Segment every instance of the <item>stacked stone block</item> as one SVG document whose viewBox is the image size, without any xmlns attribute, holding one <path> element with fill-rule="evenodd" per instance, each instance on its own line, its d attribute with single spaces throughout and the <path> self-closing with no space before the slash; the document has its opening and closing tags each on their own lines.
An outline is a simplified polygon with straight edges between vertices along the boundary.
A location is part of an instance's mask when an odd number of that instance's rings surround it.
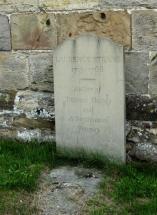
<svg viewBox="0 0 157 215">
<path fill-rule="evenodd" d="M 53 65 L 52 61 L 54 49 L 66 39 L 75 37 L 82 34 L 94 34 L 100 37 L 105 37 L 110 38 L 114 41 L 123 45 L 125 53 L 126 99 L 126 112 L 127 124 L 126 128 L 127 142 L 127 151 L 129 156 L 147 160 L 156 160 L 157 146 L 157 51 L 157 0 L 128 0 L 124 1 L 120 0 L 29 0 L 0 0 L 0 105 L 0 137 L 19 138 L 25 140 L 38 139 L 39 141 L 54 140 L 55 132 L 55 125 L 53 83 Z"/>
</svg>

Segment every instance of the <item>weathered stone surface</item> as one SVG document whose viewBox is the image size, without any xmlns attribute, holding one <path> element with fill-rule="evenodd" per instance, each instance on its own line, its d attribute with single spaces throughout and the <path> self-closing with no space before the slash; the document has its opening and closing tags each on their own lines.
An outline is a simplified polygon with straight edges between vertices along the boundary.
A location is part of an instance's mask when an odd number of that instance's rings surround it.
<svg viewBox="0 0 157 215">
<path fill-rule="evenodd" d="M 99 5 L 99 1 L 101 0 L 54 0 L 56 1 L 48 0 L 39 0 L 39 6 L 46 10 L 64 10 L 81 9 L 88 9 L 96 7 Z"/>
<path fill-rule="evenodd" d="M 153 162 L 157 162 L 157 145 L 155 145 L 151 143 L 147 142 L 148 143 L 139 143 L 135 144 L 131 152 L 130 151 L 130 155 L 134 156 L 135 158 L 140 160 L 143 161 Z"/>
<path fill-rule="evenodd" d="M 17 131 L 17 135 L 16 138 L 23 141 L 28 141 L 37 140 L 39 142 L 52 142 L 53 140 L 53 143 L 55 139 L 54 132 L 52 130 L 48 129 L 44 130 L 45 129 L 39 130 L 41 129 L 28 129 L 22 128 Z"/>
<path fill-rule="evenodd" d="M 30 129 L 22 128 L 18 129 L 16 128 L 0 128 L 0 138 L 3 139 L 16 139 L 21 140 L 27 142 L 35 140 L 39 142 L 54 142 L 55 140 L 55 136 L 54 131 L 53 131 L 49 129 Z"/>
<path fill-rule="evenodd" d="M 2 51 L 6 51 L 11 50 L 11 43 L 10 30 L 9 21 L 7 16 L 0 15 L 0 50 Z"/>
<path fill-rule="evenodd" d="M 55 15 L 51 14 L 46 14 L 40 13 L 42 14 L 20 14 L 12 15 L 11 18 L 11 23 L 12 41 L 12 45 L 13 49 L 17 50 L 18 49 L 50 49 L 54 48 L 57 44 L 57 33 L 56 28 Z"/>
<path fill-rule="evenodd" d="M 0 94 L 0 110 L 4 110 L 5 109 L 9 110 L 13 109 L 14 103 L 16 92 L 14 91 L 1 91 Z"/>
<path fill-rule="evenodd" d="M 124 0 L 126 1 L 118 0 L 26 0 L 28 1 L 22 0 L 16 0 L 18 1 L 10 0 L 0 0 L 0 11 L 3 12 L 9 12 L 7 13 L 26 11 L 24 12 L 31 11 L 48 11 L 63 10 L 92 9 L 97 8 L 106 9 L 114 9 L 138 7 L 151 8 L 157 8 L 157 4 L 156 0 Z"/>
<path fill-rule="evenodd" d="M 128 120 L 134 120 L 151 121 L 156 121 L 157 117 L 157 99 L 155 98 L 150 98 L 149 96 L 133 95 L 127 95 L 126 102 L 126 116 Z"/>
<path fill-rule="evenodd" d="M 10 128 L 1 128 L 0 131 L 0 138 L 3 139 L 15 139 L 17 137 L 17 133 L 16 129 Z"/>
<path fill-rule="evenodd" d="M 155 126 L 157 129 L 156 124 L 157 123 L 153 123 L 150 121 L 135 121 L 131 120 L 133 121 L 129 121 L 128 120 L 127 125 L 129 125 L 129 129 L 126 136 L 127 140 L 127 142 L 137 143 L 150 142 L 151 142 L 152 135 L 151 128 L 152 130 Z"/>
<path fill-rule="evenodd" d="M 157 121 L 151 122 L 153 121 L 128 121 L 127 124 L 129 124 L 129 129 L 126 136 L 127 137 L 127 141 L 134 143 L 140 143 L 149 142 L 153 144 L 157 144 Z"/>
<path fill-rule="evenodd" d="M 118 0 L 54 0 L 56 1 L 48 0 L 39 0 L 40 4 L 39 5 L 46 10 L 65 10 L 80 9 L 84 9 L 101 8 L 108 8 L 112 9 L 117 8 L 125 8 L 140 7 L 151 8 L 155 8 L 157 7 L 157 3 L 156 0 L 124 0 L 126 1 Z"/>
<path fill-rule="evenodd" d="M 101 7 L 116 8 L 126 8 L 139 7 L 150 8 L 148 9 L 152 8 L 156 8 L 157 7 L 157 3 L 156 0 L 148 0 L 150 1 L 146 0 L 124 0 L 126 1 L 120 0 L 99 0 L 100 4 Z"/>
<path fill-rule="evenodd" d="M 29 64 L 30 80 L 31 84 L 30 88 L 34 90 L 43 91 L 47 91 L 52 92 L 54 91 L 53 86 L 53 66 L 52 57 L 53 59 L 52 53 L 36 53 L 38 54 L 33 54 L 29 55 Z"/>
<path fill-rule="evenodd" d="M 152 10 L 143 10 L 141 11 L 134 11 L 132 17 L 133 17 L 132 21 L 133 37 L 132 45 L 134 49 L 138 50 L 142 50 L 146 49 L 151 50 L 156 50 L 157 48 L 157 42 L 156 38 L 157 34 L 157 12 Z"/>
<path fill-rule="evenodd" d="M 149 55 L 148 53 L 138 52 L 129 52 L 125 54 L 125 62 L 126 80 L 126 93 L 139 94 L 148 94 L 148 88 L 149 70 L 148 66 L 149 60 Z"/>
<path fill-rule="evenodd" d="M 151 52 L 150 55 L 150 65 L 149 69 L 150 68 L 149 83 L 149 93 L 152 95 L 157 95 L 157 52 Z"/>
<path fill-rule="evenodd" d="M 75 149 L 76 150 L 82 148 L 88 152 L 101 153 L 111 159 L 115 159 L 124 162 L 125 158 L 124 129 L 124 123 L 125 119 L 124 114 L 124 72 L 123 51 L 123 47 L 114 43 L 110 40 L 106 39 L 101 39 L 95 36 L 82 36 L 75 39 L 71 39 L 64 42 L 54 53 L 54 75 L 55 97 L 56 129 L 56 141 L 59 147 Z"/>
<path fill-rule="evenodd" d="M 50 129 L 54 131 L 55 131 L 55 125 L 54 120 L 52 121 L 51 119 L 51 121 L 40 119 L 30 119 L 23 116 L 19 116 L 15 118 L 14 118 L 13 122 L 13 126 L 17 128 L 21 128 L 34 129 Z"/>
<path fill-rule="evenodd" d="M 38 9 L 38 0 L 15 0 L 17 1 L 13 0 L 0 0 L 0 12 L 9 12 L 7 13 L 22 11 L 34 11 Z"/>
<path fill-rule="evenodd" d="M 131 46 L 131 32 L 130 16 L 127 12 L 117 11 L 106 11 L 102 12 L 95 12 L 81 13 L 59 14 L 57 16 L 58 38 L 58 42 L 60 43 L 64 41 L 66 39 L 70 37 L 74 37 L 85 33 L 92 33 L 98 36 L 110 38 L 116 42 L 120 43 L 125 46 Z"/>
<path fill-rule="evenodd" d="M 145 161 L 157 162 L 157 122 L 143 121 L 128 121 L 130 122 L 126 123 L 130 125 L 128 126 L 130 129 L 128 133 L 126 138 L 127 140 L 127 152 L 128 158 L 136 159 L 140 160 Z"/>
<path fill-rule="evenodd" d="M 1 53 L 0 54 L 0 90 L 11 90 L 24 89 L 28 87 L 29 85 L 29 80 L 27 72 L 27 60 L 25 56 L 26 55 L 19 54 L 15 54 L 7 52 L 3 52 Z"/>
<path fill-rule="evenodd" d="M 4 129 L 8 128 L 11 129 L 12 128 L 13 116 L 14 116 L 12 112 L 8 111 L 1 111 L 0 114 L 0 129 Z"/>
<path fill-rule="evenodd" d="M 53 119 L 54 117 L 54 98 L 52 93 L 36 92 L 31 91 L 27 90 L 28 91 L 19 91 L 16 96 L 14 110 L 20 113 L 24 113 L 28 118 L 38 118 Z"/>
</svg>

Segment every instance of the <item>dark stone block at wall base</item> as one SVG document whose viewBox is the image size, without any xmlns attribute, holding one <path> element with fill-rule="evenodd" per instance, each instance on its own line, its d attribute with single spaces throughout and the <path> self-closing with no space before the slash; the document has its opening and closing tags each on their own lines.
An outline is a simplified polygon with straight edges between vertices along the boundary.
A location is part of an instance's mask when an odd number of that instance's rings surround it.
<svg viewBox="0 0 157 215">
<path fill-rule="evenodd" d="M 148 96 L 136 95 L 127 95 L 126 98 L 126 116 L 127 120 L 133 120 L 150 121 L 156 121 L 157 119 L 157 97 L 152 98 Z"/>
</svg>

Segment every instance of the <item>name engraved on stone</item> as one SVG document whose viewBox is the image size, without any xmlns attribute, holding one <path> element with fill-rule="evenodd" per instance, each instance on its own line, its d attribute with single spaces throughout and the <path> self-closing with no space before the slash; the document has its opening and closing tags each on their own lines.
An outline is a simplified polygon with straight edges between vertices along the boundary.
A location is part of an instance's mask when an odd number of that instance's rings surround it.
<svg viewBox="0 0 157 215">
<path fill-rule="evenodd" d="M 91 67 L 85 69 L 88 71 L 89 72 L 90 71 L 92 73 L 102 73 L 104 71 L 103 66 L 98 66 L 100 67 L 93 67 L 89 68 Z M 74 67 L 72 69 L 72 73 L 75 73 L 73 74 L 78 73 L 83 73 L 83 66 L 82 68 Z"/>
<path fill-rule="evenodd" d="M 67 103 L 87 103 L 87 98 L 83 98 L 73 97 L 67 97 L 66 100 Z"/>
<path fill-rule="evenodd" d="M 102 63 L 108 63 L 117 62 L 121 60 L 122 59 L 118 57 L 120 56 L 112 57 L 114 56 L 108 56 L 92 57 L 74 57 L 60 56 L 56 57 L 58 56 L 54 56 L 53 59 L 54 64 L 63 62 L 65 63 L 69 62 L 67 63 L 92 63 L 93 61 L 99 64 Z"/>
<path fill-rule="evenodd" d="M 87 127 L 83 126 L 79 126 L 78 129 L 79 132 L 82 133 L 96 134 L 97 134 L 101 131 L 100 130 L 99 128 Z"/>
<path fill-rule="evenodd" d="M 96 118 L 84 117 L 74 116 L 70 116 L 69 119 L 69 121 L 75 122 L 73 121 L 78 122 L 86 122 L 91 124 L 92 123 L 106 123 L 107 122 L 107 118 L 103 119 L 104 118 Z"/>
<path fill-rule="evenodd" d="M 99 87 L 90 87 L 86 86 L 82 87 L 78 86 L 75 86 L 73 89 L 73 90 L 75 93 L 84 92 L 88 92 L 92 91 L 96 93 L 97 93 L 101 90 L 100 89 Z"/>
<path fill-rule="evenodd" d="M 97 97 L 92 97 L 91 99 L 92 103 L 103 104 L 109 106 L 111 103 L 111 98 L 110 100 L 109 95 L 105 95 L 107 96 L 103 96 L 105 97 L 103 98 L 98 97 L 100 98 Z"/>
<path fill-rule="evenodd" d="M 124 130 L 125 114 L 124 109 L 125 105 L 124 86 L 124 72 L 123 51 L 123 47 L 114 43 L 107 39 L 101 39 L 94 36 L 88 36 L 84 35 L 74 39 L 67 40 L 54 51 L 54 57 L 53 61 L 54 69 L 54 81 L 55 103 L 56 125 L 56 140 L 57 146 L 71 148 L 77 151 L 77 149 L 82 148 L 89 152 L 100 153 L 111 159 L 115 159 L 120 161 L 125 162 L 125 135 Z"/>
</svg>

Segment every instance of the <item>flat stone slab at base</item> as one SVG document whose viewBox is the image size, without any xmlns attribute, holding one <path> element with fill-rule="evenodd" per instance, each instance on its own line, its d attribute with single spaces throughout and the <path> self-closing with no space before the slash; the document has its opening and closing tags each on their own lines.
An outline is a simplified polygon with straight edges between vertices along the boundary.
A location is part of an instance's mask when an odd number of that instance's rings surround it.
<svg viewBox="0 0 157 215">
<path fill-rule="evenodd" d="M 61 167 L 51 171 L 49 174 L 44 174 L 42 178 L 41 189 L 36 195 L 36 203 L 37 208 L 41 211 L 39 215 L 78 215 L 81 211 L 85 205 L 87 200 L 93 196 L 97 191 L 98 184 L 100 183 L 101 177 L 101 173 L 96 170 L 92 169 L 86 169 L 79 167 Z"/>
<path fill-rule="evenodd" d="M 75 39 L 67 40 L 54 51 L 54 75 L 55 97 L 56 130 L 56 142 L 59 147 L 73 149 L 77 151 L 77 149 L 82 149 L 90 153 L 91 152 L 105 155 L 109 158 L 123 162 L 125 162 L 125 142 L 124 126 L 125 119 L 124 78 L 123 47 L 114 43 L 110 40 L 101 38 L 91 35 L 84 35 Z"/>
</svg>

